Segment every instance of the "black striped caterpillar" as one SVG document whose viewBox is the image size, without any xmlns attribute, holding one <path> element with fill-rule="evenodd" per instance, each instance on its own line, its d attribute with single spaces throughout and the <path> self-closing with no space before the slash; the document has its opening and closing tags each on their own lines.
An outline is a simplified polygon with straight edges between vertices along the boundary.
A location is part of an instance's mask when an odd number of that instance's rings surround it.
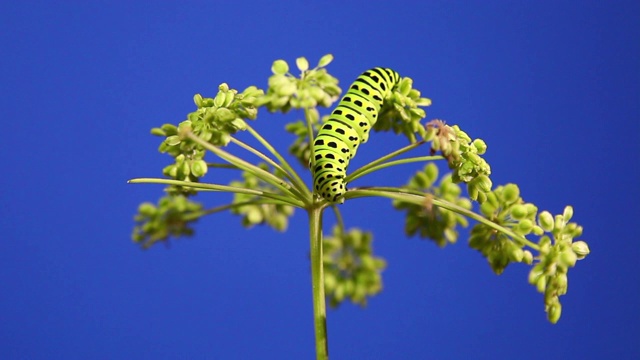
<svg viewBox="0 0 640 360">
<path fill-rule="evenodd" d="M 312 167 L 315 191 L 328 201 L 336 203 L 344 194 L 347 188 L 344 180 L 346 176 L 346 169 L 350 160 L 355 156 L 358 146 L 368 140 L 370 128 L 376 123 L 378 115 L 384 101 L 390 97 L 393 90 L 400 80 L 400 75 L 392 69 L 376 67 L 361 74 L 354 82 L 319 131 L 313 145 L 313 152 Z"/>
</svg>

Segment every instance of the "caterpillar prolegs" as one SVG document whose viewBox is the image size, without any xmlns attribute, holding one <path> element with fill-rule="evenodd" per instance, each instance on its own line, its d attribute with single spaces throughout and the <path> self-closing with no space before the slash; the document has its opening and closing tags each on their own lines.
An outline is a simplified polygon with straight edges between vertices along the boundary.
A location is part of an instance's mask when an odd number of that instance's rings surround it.
<svg viewBox="0 0 640 360">
<path fill-rule="evenodd" d="M 392 69 L 377 67 L 366 71 L 357 78 L 320 129 L 314 142 L 312 166 L 315 191 L 328 201 L 335 202 L 343 196 L 346 190 L 345 178 L 346 170 L 350 160 L 355 156 L 358 146 L 368 140 L 370 128 L 376 123 L 378 115 L 384 101 L 390 97 L 394 88 L 400 81 L 400 75 Z"/>
</svg>

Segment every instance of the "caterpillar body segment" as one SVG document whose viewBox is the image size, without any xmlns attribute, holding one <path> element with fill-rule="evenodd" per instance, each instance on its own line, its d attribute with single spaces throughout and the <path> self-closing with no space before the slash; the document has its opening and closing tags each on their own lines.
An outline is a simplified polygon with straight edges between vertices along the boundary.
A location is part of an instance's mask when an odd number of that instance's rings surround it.
<svg viewBox="0 0 640 360">
<path fill-rule="evenodd" d="M 311 161 L 315 192 L 330 202 L 338 202 L 347 189 L 344 180 L 349 162 L 355 156 L 358 146 L 368 140 L 370 129 L 375 125 L 380 110 L 383 104 L 391 95 L 393 90 L 400 81 L 400 75 L 392 69 L 377 67 L 364 72 L 355 80 L 319 131 L 313 145 L 313 157 Z"/>
</svg>

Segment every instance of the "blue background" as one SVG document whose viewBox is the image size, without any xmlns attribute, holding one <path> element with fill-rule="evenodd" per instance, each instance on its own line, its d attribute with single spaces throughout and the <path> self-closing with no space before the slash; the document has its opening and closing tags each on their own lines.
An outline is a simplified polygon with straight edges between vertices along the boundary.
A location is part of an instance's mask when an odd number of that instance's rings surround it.
<svg viewBox="0 0 640 360">
<path fill-rule="evenodd" d="M 155 201 L 163 192 L 159 185 L 126 185 L 127 178 L 157 176 L 171 158 L 156 152 L 159 139 L 148 134 L 151 127 L 180 121 L 194 109 L 192 94 L 214 95 L 221 81 L 239 90 L 253 84 L 265 88 L 272 60 L 306 56 L 313 65 L 326 52 L 336 56 L 329 68 L 345 88 L 363 69 L 384 65 L 414 79 L 414 86 L 433 100 L 427 119 L 441 118 L 486 141 L 494 185 L 517 182 L 525 199 L 556 214 L 571 203 L 593 253 L 570 272 L 569 293 L 563 297 L 563 317 L 555 327 L 546 321 L 542 297 L 527 282 L 527 266 L 512 265 L 498 278 L 479 254 L 466 246 L 465 239 L 444 249 L 403 235 L 402 214 L 392 211 L 387 200 L 353 200 L 342 207 L 347 224 L 375 231 L 374 251 L 388 260 L 383 292 L 364 309 L 349 304 L 328 313 L 329 343 L 332 359 L 567 359 L 640 358 L 640 254 L 638 238 L 640 158 L 640 3 L 636 1 L 469 1 L 233 2 L 3 1 L 0 5 L 0 97 L 2 189 L 0 199 L 0 359 L 308 359 L 314 357 L 314 346 L 306 216 L 297 212 L 286 235 L 264 228 L 242 229 L 237 218 L 222 213 L 198 223 L 197 236 L 143 251 L 131 242 L 132 217 L 141 201 Z M 254 127 L 282 150 L 292 139 L 281 132 L 284 122 L 300 118 L 299 112 L 279 117 L 262 112 Z M 353 168 L 406 143 L 403 139 L 381 134 L 360 149 Z M 403 184 L 416 167 L 404 167 L 358 184 Z M 203 197 L 209 205 L 225 203 L 230 198 L 222 195 Z M 207 175 L 211 182 L 225 182 L 231 178 L 229 172 Z"/>
</svg>

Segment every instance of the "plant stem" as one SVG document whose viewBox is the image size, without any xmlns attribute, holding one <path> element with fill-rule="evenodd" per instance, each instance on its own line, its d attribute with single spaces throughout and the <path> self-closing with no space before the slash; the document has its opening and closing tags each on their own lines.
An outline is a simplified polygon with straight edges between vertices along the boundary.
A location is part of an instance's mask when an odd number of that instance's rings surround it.
<svg viewBox="0 0 640 360">
<path fill-rule="evenodd" d="M 360 168 L 353 171 L 345 180 L 345 183 L 362 176 L 361 173 L 366 172 L 371 168 L 391 159 L 403 154 L 411 150 L 424 144 L 426 141 L 417 141 L 419 142 L 412 143 L 404 147 L 386 155 L 379 158 L 365 165 Z"/>
<path fill-rule="evenodd" d="M 369 167 L 366 169 L 361 171 L 354 175 L 348 176 L 345 181 L 351 181 L 355 180 L 360 177 L 367 175 L 370 173 L 389 167 L 399 165 L 417 162 L 422 162 L 438 160 L 444 159 L 442 156 L 439 155 L 435 156 L 427 156 L 407 158 L 393 161 L 390 161 L 373 166 Z"/>
<path fill-rule="evenodd" d="M 256 131 L 252 127 L 247 124 L 247 130 L 268 150 L 276 157 L 282 166 L 286 171 L 282 171 L 289 176 L 291 176 L 290 179 L 297 189 L 302 192 L 305 197 L 311 197 L 311 192 L 307 188 L 304 182 L 297 173 L 280 153 Z"/>
<path fill-rule="evenodd" d="M 284 195 L 258 190 L 217 184 L 199 183 L 169 179 L 153 178 L 136 178 L 128 180 L 128 183 L 146 183 L 161 184 L 183 186 L 204 191 L 216 191 L 225 192 L 246 194 L 260 196 L 264 198 L 272 199 L 271 203 L 278 203 L 290 205 L 301 208 L 304 208 L 305 204 L 300 201 L 296 198 L 292 198 Z"/>
<path fill-rule="evenodd" d="M 324 284 L 323 263 L 322 217 L 323 208 L 316 206 L 308 210 L 309 218 L 311 255 L 312 285 L 314 316 L 314 322 L 316 345 L 316 360 L 328 360 L 328 348 L 326 322 L 326 310 Z"/>
<path fill-rule="evenodd" d="M 517 234 L 510 229 L 492 221 L 479 214 L 442 199 L 434 198 L 432 201 L 434 205 L 454 212 L 462 215 L 482 223 L 508 236 L 522 245 L 539 251 L 539 245 L 529 240 L 525 237 Z M 350 190 L 344 197 L 351 198 L 377 196 L 404 201 L 418 205 L 423 203 L 424 199 L 424 194 L 410 189 L 388 188 L 376 187 L 365 189 Z"/>
</svg>

